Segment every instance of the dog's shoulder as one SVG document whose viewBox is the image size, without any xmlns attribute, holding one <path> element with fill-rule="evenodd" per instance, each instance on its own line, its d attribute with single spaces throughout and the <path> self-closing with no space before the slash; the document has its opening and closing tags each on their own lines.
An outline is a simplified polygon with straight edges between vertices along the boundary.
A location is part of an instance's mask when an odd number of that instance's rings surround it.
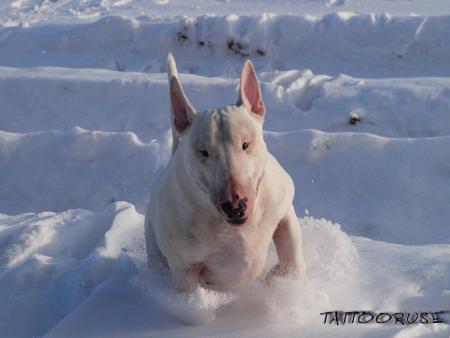
<svg viewBox="0 0 450 338">
<path fill-rule="evenodd" d="M 295 189 L 293 181 L 289 174 L 285 170 L 278 161 L 272 154 L 268 153 L 268 155 L 264 177 L 265 183 L 265 189 L 267 189 L 271 196 L 279 202 L 284 202 L 291 203 L 294 197 Z"/>
</svg>

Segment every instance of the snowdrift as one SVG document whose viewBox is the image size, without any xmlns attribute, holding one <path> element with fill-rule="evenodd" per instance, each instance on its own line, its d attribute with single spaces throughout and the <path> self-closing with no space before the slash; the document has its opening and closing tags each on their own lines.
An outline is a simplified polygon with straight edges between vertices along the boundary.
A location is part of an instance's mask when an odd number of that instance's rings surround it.
<svg viewBox="0 0 450 338">
<path fill-rule="evenodd" d="M 260 70 L 271 69 L 283 70 L 309 68 L 316 73 L 335 75 L 341 73 L 361 77 L 385 77 L 448 76 L 450 72 L 448 68 L 450 27 L 449 16 L 418 16 L 394 17 L 387 14 L 356 14 L 348 12 L 338 12 L 323 16 L 277 15 L 266 14 L 257 16 L 233 15 L 224 16 L 206 15 L 190 18 L 156 21 L 145 17 L 129 18 L 118 16 L 108 16 L 92 23 L 78 24 L 39 25 L 26 28 L 8 27 L 3 29 L 0 41 L 3 51 L 0 55 L 0 65 L 15 67 L 48 66 L 86 68 L 98 68 L 122 71 L 157 72 L 165 71 L 166 52 L 170 49 L 177 55 L 184 54 L 178 63 L 181 71 L 196 74 L 238 76 L 243 57 L 252 57 Z"/>
<path fill-rule="evenodd" d="M 268 111 L 265 125 L 267 146 L 293 177 L 297 187 L 295 206 L 300 215 L 307 209 L 312 216 L 328 218 L 342 224 L 348 233 L 386 241 L 409 244 L 448 243 L 450 236 L 449 216 L 450 194 L 446 188 L 450 170 L 450 116 L 447 109 L 450 98 L 450 80 L 436 78 L 400 80 L 365 80 L 343 76 L 335 78 L 313 75 L 310 70 L 262 73 L 264 97 Z M 5 132 L 0 132 L 0 173 L 4 179 L 0 183 L 0 212 L 11 213 L 46 211 L 62 211 L 75 208 L 101 210 L 114 201 L 124 200 L 134 204 L 140 213 L 144 213 L 153 182 L 170 157 L 171 142 L 166 78 L 165 74 L 143 74 L 96 70 L 84 70 L 52 68 L 24 69 L 0 68 L 0 97 L 9 109 L 0 112 L 0 120 Z M 190 75 L 182 78 L 188 96 L 199 110 L 230 104 L 236 97 L 238 83 L 236 79 L 220 79 Z M 352 112 L 362 119 L 354 125 L 348 122 Z M 307 103 L 311 106 L 307 109 L 298 108 Z M 204 92 L 212 92 L 205 101 Z"/>
<path fill-rule="evenodd" d="M 301 219 L 305 240 L 305 257 L 309 263 L 307 280 L 299 282 L 279 280 L 271 289 L 255 283 L 236 293 L 220 293 L 199 288 L 191 294 L 177 294 L 171 289 L 168 271 L 156 264 L 148 271 L 143 234 L 143 217 L 128 203 L 117 201 L 98 213 L 80 209 L 56 213 L 50 212 L 30 213 L 13 216 L 1 215 L 2 229 L 0 240 L 2 272 L 0 294 L 1 313 L 0 331 L 7 337 L 41 335 L 49 331 L 48 337 L 97 336 L 120 337 L 132 333 L 136 336 L 176 336 L 186 333 L 186 322 L 205 325 L 189 326 L 189 336 L 209 335 L 208 323 L 214 318 L 214 336 L 243 335 L 256 336 L 264 331 L 269 336 L 275 334 L 292 335 L 300 331 L 311 337 L 321 331 L 332 333 L 333 328 L 323 326 L 320 312 L 332 309 L 338 304 L 343 308 L 397 311 L 412 308 L 445 307 L 450 299 L 450 294 L 445 289 L 449 273 L 450 249 L 448 245 L 404 246 L 384 243 L 346 235 L 339 226 L 322 219 L 305 218 Z M 449 333 L 448 326 L 426 328 L 426 332 Z M 381 335 L 388 334 L 395 328 L 379 327 Z M 269 260 L 275 262 L 276 256 L 272 247 Z M 354 327 L 343 332 L 355 332 Z M 356 333 L 364 334 L 365 327 Z"/>
</svg>

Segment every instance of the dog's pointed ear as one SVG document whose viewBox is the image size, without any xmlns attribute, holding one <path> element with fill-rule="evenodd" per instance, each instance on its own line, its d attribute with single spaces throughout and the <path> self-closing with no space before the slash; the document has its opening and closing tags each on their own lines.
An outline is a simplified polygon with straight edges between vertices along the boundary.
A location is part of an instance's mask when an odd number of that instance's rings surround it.
<svg viewBox="0 0 450 338">
<path fill-rule="evenodd" d="M 170 83 L 170 98 L 173 115 L 173 124 L 178 133 L 182 133 L 191 123 L 195 115 L 195 110 L 192 105 L 186 97 L 179 81 L 177 77 L 172 76 Z"/>
<path fill-rule="evenodd" d="M 172 113 L 172 122 L 174 127 L 178 133 L 181 133 L 191 124 L 196 112 L 194 108 L 187 98 L 184 92 L 178 77 L 178 73 L 173 55 L 169 52 L 168 59 L 168 70 L 170 93 L 170 98 Z"/>
<path fill-rule="evenodd" d="M 247 60 L 244 65 L 241 73 L 240 82 L 239 96 L 237 104 L 239 105 L 243 104 L 247 109 L 248 111 L 253 113 L 262 118 L 264 117 L 266 111 L 264 103 L 262 98 L 259 81 L 258 81 L 254 67 L 250 60 Z"/>
</svg>

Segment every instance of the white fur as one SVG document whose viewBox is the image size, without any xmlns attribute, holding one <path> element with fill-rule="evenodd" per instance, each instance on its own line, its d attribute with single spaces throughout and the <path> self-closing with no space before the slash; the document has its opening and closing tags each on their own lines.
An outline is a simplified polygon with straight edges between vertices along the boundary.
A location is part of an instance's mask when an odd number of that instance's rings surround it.
<svg viewBox="0 0 450 338">
<path fill-rule="evenodd" d="M 175 289 L 181 291 L 190 290 L 200 284 L 216 288 L 227 289 L 237 287 L 259 278 L 263 272 L 270 242 L 274 240 L 280 263 L 272 270 L 272 274 L 299 276 L 303 274 L 305 269 L 303 258 L 301 232 L 293 206 L 294 188 L 293 182 L 274 157 L 268 152 L 262 136 L 263 115 L 265 111 L 259 89 L 259 82 L 253 93 L 260 99 L 259 115 L 252 113 L 245 99 L 239 98 L 237 105 L 197 113 L 185 96 L 183 91 L 177 102 L 185 102 L 191 110 L 188 127 L 180 132 L 173 128 L 174 142 L 173 156 L 153 191 L 145 223 L 147 246 L 153 245 L 153 237 L 162 254 L 167 259 Z M 249 198 L 248 220 L 240 226 L 229 224 L 216 205 L 226 181 L 231 179 L 241 184 L 242 190 Z M 247 60 L 241 79 L 241 88 L 246 85 L 254 86 L 257 81 L 252 65 Z M 169 81 L 179 81 L 174 59 L 169 55 Z M 209 158 L 202 158 L 198 151 L 208 149 Z M 241 145 L 244 141 L 250 144 L 249 151 L 243 151 Z M 178 113 L 177 108 L 172 107 L 172 120 Z M 253 84 L 242 83 L 243 79 L 252 78 Z"/>
</svg>

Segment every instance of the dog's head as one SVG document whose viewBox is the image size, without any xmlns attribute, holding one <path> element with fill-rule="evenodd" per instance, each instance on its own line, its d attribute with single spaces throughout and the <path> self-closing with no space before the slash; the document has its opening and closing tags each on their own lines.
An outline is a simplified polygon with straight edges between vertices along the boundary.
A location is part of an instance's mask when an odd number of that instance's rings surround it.
<svg viewBox="0 0 450 338">
<path fill-rule="evenodd" d="M 241 74 L 238 100 L 236 104 L 216 109 L 200 112 L 196 112 L 184 93 L 178 78 L 173 58 L 169 54 L 169 77 L 174 137 L 180 139 L 179 151 L 183 152 L 186 160 L 189 164 L 186 168 L 201 192 L 227 222 L 233 225 L 243 224 L 252 216 L 254 204 L 259 192 L 259 186 L 264 173 L 267 151 L 263 138 L 262 129 L 265 112 L 265 107 L 262 99 L 259 82 L 251 61 L 246 61 Z"/>
</svg>

